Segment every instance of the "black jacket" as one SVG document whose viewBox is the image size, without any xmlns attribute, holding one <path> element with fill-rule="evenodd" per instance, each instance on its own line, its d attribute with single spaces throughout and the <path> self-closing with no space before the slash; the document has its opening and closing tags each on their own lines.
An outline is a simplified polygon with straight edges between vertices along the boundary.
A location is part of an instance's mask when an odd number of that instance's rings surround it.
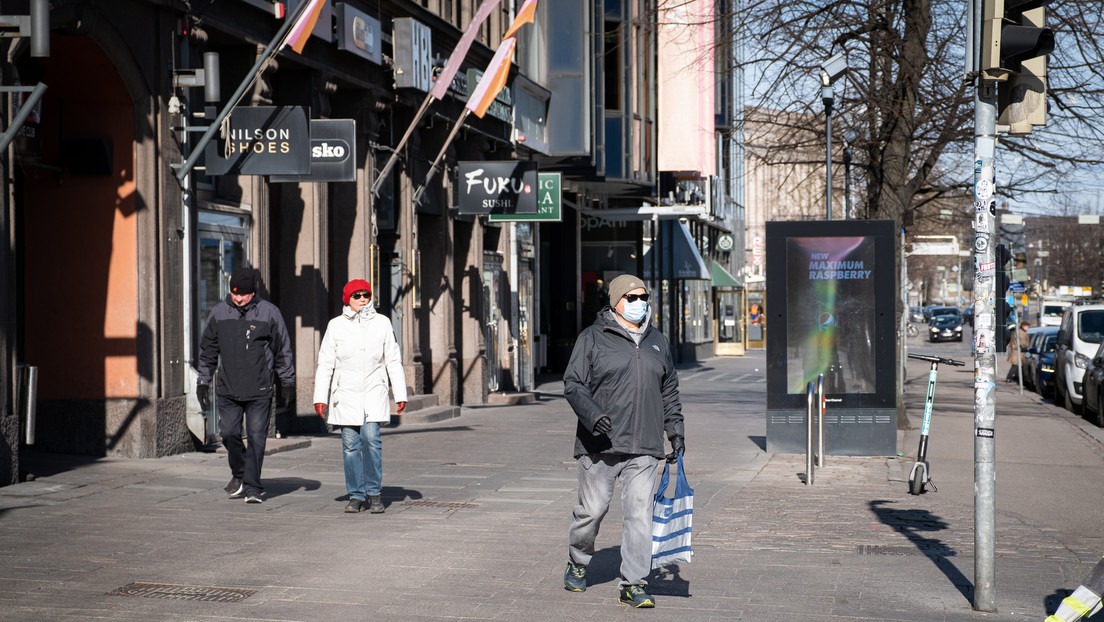
<svg viewBox="0 0 1104 622">
<path fill-rule="evenodd" d="M 278 374 L 282 385 L 289 388 L 295 386 L 296 378 L 289 336 L 283 319 L 276 306 L 256 296 L 243 308 L 231 304 L 229 296 L 213 308 L 209 316 L 201 339 L 197 379 L 197 384 L 210 384 L 217 366 L 218 378 L 216 393 L 239 401 L 271 397 L 273 393 L 274 371 Z"/>
<path fill-rule="evenodd" d="M 683 435 L 683 422 L 677 375 L 668 341 L 662 333 L 648 325 L 639 346 L 617 321 L 608 305 L 600 311 L 594 324 L 584 329 L 577 339 L 564 378 L 564 394 L 578 418 L 574 456 L 596 453 L 665 456 L 664 430 L 668 438 Z M 608 435 L 593 433 L 593 425 L 603 416 L 610 416 L 613 429 Z"/>
</svg>

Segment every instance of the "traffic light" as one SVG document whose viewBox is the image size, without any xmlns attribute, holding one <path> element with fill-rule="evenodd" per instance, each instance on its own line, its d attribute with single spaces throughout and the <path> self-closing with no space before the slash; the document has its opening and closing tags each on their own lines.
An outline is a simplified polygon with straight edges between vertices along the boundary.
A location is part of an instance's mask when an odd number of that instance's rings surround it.
<svg viewBox="0 0 1104 622">
<path fill-rule="evenodd" d="M 996 277 L 994 297 L 994 303 L 996 319 L 994 333 L 995 348 L 998 353 L 1004 353 L 1011 334 L 1008 326 L 1013 310 L 1007 303 L 1007 293 L 1009 286 L 1009 270 L 1010 252 L 1008 246 L 1004 244 L 998 244 L 995 250 L 995 267 Z"/>
<path fill-rule="evenodd" d="M 998 88 L 998 131 L 1006 131 L 1012 134 L 1029 134 L 1035 126 L 1046 125 L 1047 55 L 1053 51 L 1055 44 L 1054 34 L 1046 25 L 1046 5 L 1049 0 L 984 0 L 984 20 L 981 47 L 981 69 L 983 79 L 1003 82 Z"/>
</svg>

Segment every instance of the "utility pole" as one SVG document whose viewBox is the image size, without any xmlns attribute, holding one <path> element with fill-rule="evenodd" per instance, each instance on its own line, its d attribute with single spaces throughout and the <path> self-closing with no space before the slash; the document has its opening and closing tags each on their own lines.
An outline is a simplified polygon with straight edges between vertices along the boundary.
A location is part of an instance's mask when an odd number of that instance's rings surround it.
<svg viewBox="0 0 1104 622">
<path fill-rule="evenodd" d="M 974 260 L 977 267 L 974 289 L 974 346 L 975 352 L 974 417 L 975 536 L 974 593 L 973 608 L 978 611 L 995 612 L 995 396 L 996 392 L 995 295 L 995 245 L 999 241 L 996 236 L 994 169 L 997 101 L 996 84 L 976 71 L 981 63 L 966 68 L 974 74 L 975 98 L 974 227 L 975 231 Z M 983 34 L 984 23 L 983 0 L 971 0 L 968 6 L 971 13 L 970 57 L 978 58 L 973 52 L 984 45 Z"/>
</svg>

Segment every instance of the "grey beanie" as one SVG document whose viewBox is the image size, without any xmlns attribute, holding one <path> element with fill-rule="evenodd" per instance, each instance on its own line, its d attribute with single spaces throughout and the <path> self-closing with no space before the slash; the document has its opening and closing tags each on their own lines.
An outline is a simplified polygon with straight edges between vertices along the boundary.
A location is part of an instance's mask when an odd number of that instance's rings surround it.
<svg viewBox="0 0 1104 622">
<path fill-rule="evenodd" d="M 635 276 L 627 274 L 623 274 L 610 281 L 609 288 L 609 303 L 611 308 L 615 308 L 620 300 L 626 293 L 639 288 L 643 288 L 647 292 L 647 288 L 642 280 Z"/>
</svg>

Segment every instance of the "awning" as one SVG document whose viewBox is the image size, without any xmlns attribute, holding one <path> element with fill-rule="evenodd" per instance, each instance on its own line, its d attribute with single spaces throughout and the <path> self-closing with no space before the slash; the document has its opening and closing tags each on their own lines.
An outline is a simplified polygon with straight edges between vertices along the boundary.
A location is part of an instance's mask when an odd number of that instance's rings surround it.
<svg viewBox="0 0 1104 622">
<path fill-rule="evenodd" d="M 657 239 L 643 257 L 644 273 L 642 277 L 646 280 L 653 279 L 653 263 L 657 264 L 659 279 L 694 280 L 711 280 L 711 274 L 694 241 L 686 224 L 680 221 L 660 221 L 660 231 Z"/>
<path fill-rule="evenodd" d="M 712 286 L 722 288 L 734 288 L 743 289 L 743 284 L 717 262 L 713 262 L 711 270 Z"/>
</svg>

